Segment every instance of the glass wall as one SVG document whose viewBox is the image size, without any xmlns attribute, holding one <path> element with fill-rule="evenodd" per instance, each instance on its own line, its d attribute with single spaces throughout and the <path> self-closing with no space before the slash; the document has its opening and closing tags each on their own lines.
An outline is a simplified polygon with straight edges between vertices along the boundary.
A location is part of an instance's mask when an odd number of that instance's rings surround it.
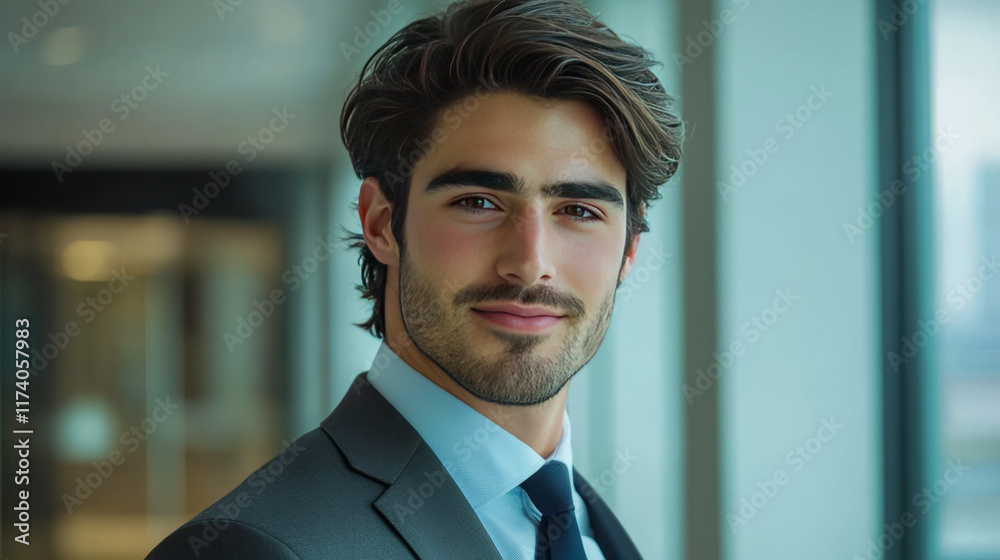
<svg viewBox="0 0 1000 560">
<path fill-rule="evenodd" d="M 1000 109 L 994 95 L 1000 87 L 1000 44 L 995 28 L 1000 20 L 1000 2 L 965 0 L 939 0 L 933 4 L 931 35 L 934 146 L 913 158 L 903 170 L 912 174 L 933 173 L 935 188 L 935 246 L 926 249 L 936 251 L 936 307 L 941 316 L 940 333 L 926 332 L 926 336 L 935 338 L 940 352 L 936 365 L 940 417 L 941 476 L 926 498 L 941 505 L 936 557 L 945 560 L 1000 558 L 1000 347 L 1000 133 Z"/>
<path fill-rule="evenodd" d="M 287 184 L 283 192 L 256 189 L 249 175 L 234 185 L 241 195 L 217 200 L 211 211 L 192 220 L 165 200 L 184 204 L 201 173 L 86 172 L 87 178 L 102 186 L 87 192 L 85 205 L 73 188 L 47 185 L 47 174 L 0 172 L 6 183 L 23 189 L 0 194 L 2 320 L 9 325 L 26 318 L 31 374 L 23 388 L 13 386 L 13 370 L 5 370 L 4 396 L 13 400 L 15 387 L 29 396 L 25 422 L 10 429 L 32 429 L 30 481 L 32 545 L 11 558 L 78 559 L 142 558 L 155 542 L 226 493 L 291 441 L 298 408 L 290 406 L 290 311 L 309 275 L 301 267 L 291 274 L 290 246 L 298 243 L 288 222 L 290 208 L 303 200 L 305 188 L 270 172 L 263 180 Z M 5 506 L 16 491 L 13 476 L 4 478 Z M 152 174 L 160 183 L 154 196 L 133 186 L 151 183 Z M 3 445 L 12 450 L 18 436 L 6 429 Z M 13 543 L 13 523 L 4 524 L 4 542 Z M 13 348 L 13 330 L 4 329 L 4 343 Z"/>
</svg>

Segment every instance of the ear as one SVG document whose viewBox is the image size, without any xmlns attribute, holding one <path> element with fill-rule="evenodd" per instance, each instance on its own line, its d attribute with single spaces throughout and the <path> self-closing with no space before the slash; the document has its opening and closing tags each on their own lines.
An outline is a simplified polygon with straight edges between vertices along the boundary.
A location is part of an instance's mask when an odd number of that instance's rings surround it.
<svg viewBox="0 0 1000 560">
<path fill-rule="evenodd" d="M 618 280 L 619 284 L 626 278 L 634 262 L 640 237 L 638 233 L 633 235 L 630 249 L 624 256 L 623 261 Z"/>
<path fill-rule="evenodd" d="M 386 265 L 398 265 L 399 257 L 398 245 L 392 232 L 391 223 L 391 205 L 382 193 L 378 179 L 369 176 L 362 183 L 358 199 L 358 210 L 363 234 L 366 244 L 378 261 Z"/>
<path fill-rule="evenodd" d="M 637 233 L 632 236 L 630 250 L 624 255 L 623 262 L 619 275 L 618 282 L 620 284 L 628 274 L 634 263 L 635 257 L 641 234 Z M 641 219 L 645 217 L 646 205 L 642 204 L 638 210 Z"/>
</svg>

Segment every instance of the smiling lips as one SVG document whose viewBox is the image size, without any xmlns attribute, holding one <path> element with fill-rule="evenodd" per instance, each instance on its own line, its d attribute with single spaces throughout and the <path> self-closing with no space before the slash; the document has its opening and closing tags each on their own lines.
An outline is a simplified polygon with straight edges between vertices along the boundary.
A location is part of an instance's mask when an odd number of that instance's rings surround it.
<svg viewBox="0 0 1000 560">
<path fill-rule="evenodd" d="M 554 325 L 566 317 L 561 312 L 542 307 L 525 307 L 508 304 L 504 305 L 484 305 L 472 309 L 474 314 L 493 324 L 515 330 L 526 331 L 541 331 Z"/>
</svg>

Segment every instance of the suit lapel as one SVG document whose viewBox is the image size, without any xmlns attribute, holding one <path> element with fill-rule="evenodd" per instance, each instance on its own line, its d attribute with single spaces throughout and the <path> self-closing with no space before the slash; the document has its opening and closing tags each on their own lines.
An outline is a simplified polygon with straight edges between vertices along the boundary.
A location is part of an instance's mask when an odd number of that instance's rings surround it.
<svg viewBox="0 0 1000 560">
<path fill-rule="evenodd" d="M 501 560 L 500 556 L 488 533 L 458 487 L 429 447 L 423 442 L 398 478 L 375 503 L 376 507 L 395 528 L 421 558 L 451 558 L 455 559 L 478 558 Z"/>
<path fill-rule="evenodd" d="M 475 512 L 440 461 L 409 423 L 368 382 L 366 373 L 358 376 L 337 408 L 321 425 L 336 443 L 354 469 L 389 486 L 373 504 L 421 559 L 474 558 L 501 560 L 499 553 Z"/>
<path fill-rule="evenodd" d="M 590 484 L 574 469 L 574 483 L 577 491 L 586 503 L 591 526 L 596 540 L 607 560 L 641 560 L 641 555 L 620 523 L 611 510 Z"/>
</svg>

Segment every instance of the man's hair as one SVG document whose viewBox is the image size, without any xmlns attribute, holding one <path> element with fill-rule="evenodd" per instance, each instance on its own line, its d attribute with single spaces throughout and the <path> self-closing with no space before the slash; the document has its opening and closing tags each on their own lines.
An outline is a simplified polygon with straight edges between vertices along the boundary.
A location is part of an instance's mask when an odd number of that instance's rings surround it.
<svg viewBox="0 0 1000 560">
<path fill-rule="evenodd" d="M 584 102 L 596 110 L 606 125 L 602 145 L 591 148 L 600 153 L 609 144 L 626 171 L 627 227 L 626 254 L 634 234 L 649 231 L 643 212 L 650 201 L 660 198 L 659 187 L 675 173 L 681 153 L 682 125 L 672 106 L 674 101 L 651 70 L 657 63 L 646 49 L 626 42 L 585 9 L 569 0 L 462 0 L 451 5 L 442 12 L 406 25 L 373 54 L 347 97 L 341 119 L 341 134 L 359 178 L 375 177 L 391 208 L 391 230 L 402 252 L 403 230 L 410 180 L 414 166 L 443 140 L 445 128 L 438 123 L 450 106 L 471 96 L 497 92 L 514 92 L 537 98 Z M 360 233 L 349 236 L 351 247 L 360 250 L 363 298 L 375 301 L 370 319 L 357 325 L 379 337 L 385 337 L 385 294 L 387 267 L 376 259 Z M 447 113 L 452 125 L 461 123 L 462 111 Z"/>
</svg>

